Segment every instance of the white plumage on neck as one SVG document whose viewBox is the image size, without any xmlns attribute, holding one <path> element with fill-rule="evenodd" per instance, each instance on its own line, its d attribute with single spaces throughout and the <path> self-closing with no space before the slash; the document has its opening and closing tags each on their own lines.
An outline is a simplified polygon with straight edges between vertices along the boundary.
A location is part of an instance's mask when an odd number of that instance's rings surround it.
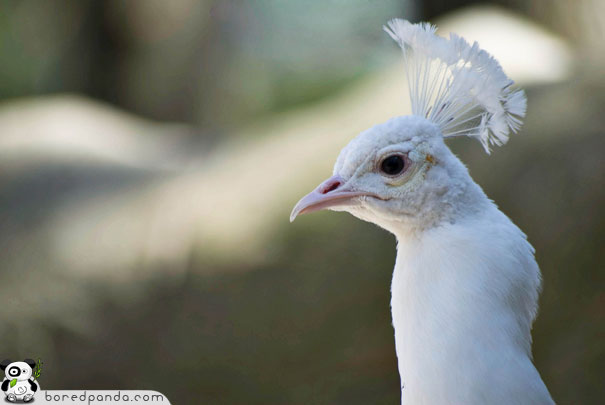
<svg viewBox="0 0 605 405">
<path fill-rule="evenodd" d="M 536 314 L 540 274 L 533 256 L 533 249 L 522 232 L 490 202 L 479 214 L 421 232 L 410 233 L 406 228 L 397 233 L 398 250 L 392 283 L 392 298 L 391 303 L 399 369 L 402 382 L 402 404 L 552 404 L 552 400 L 531 360 L 531 325 Z"/>
</svg>

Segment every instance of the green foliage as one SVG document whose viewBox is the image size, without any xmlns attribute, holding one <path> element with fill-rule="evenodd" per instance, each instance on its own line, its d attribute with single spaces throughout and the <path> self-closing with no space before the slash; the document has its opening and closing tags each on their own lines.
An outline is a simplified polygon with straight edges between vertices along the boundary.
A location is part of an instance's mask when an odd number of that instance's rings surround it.
<svg viewBox="0 0 605 405">
<path fill-rule="evenodd" d="M 35 380 L 39 378 L 41 374 L 41 363 L 42 365 L 41 359 L 38 358 L 38 360 L 36 366 L 33 371 L 34 380 Z"/>
<path fill-rule="evenodd" d="M 10 381 L 10 386 L 11 388 L 15 386 L 17 382 L 17 379 L 14 379 Z"/>
</svg>

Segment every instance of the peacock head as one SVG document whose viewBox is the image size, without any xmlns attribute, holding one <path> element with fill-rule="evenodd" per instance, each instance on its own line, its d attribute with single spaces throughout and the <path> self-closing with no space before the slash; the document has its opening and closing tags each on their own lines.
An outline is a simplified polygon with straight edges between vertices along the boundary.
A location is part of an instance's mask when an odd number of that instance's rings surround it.
<svg viewBox="0 0 605 405">
<path fill-rule="evenodd" d="M 440 220 L 451 219 L 457 200 L 463 209 L 468 208 L 464 201 L 472 194 L 472 182 L 466 169 L 445 144 L 439 127 L 430 121 L 414 115 L 395 118 L 366 130 L 353 139 L 340 153 L 334 168 L 333 175 L 297 203 L 291 214 L 291 222 L 299 215 L 325 209 L 337 211 L 346 211 L 363 220 L 371 222 L 394 232 L 403 225 L 424 228 L 437 224 Z"/>
<path fill-rule="evenodd" d="M 487 199 L 481 190 L 471 179 L 466 168 L 445 145 L 444 138 L 462 136 L 477 138 L 489 154 L 490 145 L 502 145 L 507 142 L 510 133 L 518 130 L 526 108 L 526 99 L 522 90 L 511 90 L 512 80 L 505 75 L 497 61 L 475 43 L 471 46 L 463 39 L 452 33 L 448 39 L 437 36 L 435 27 L 428 24 L 412 24 L 404 20 L 394 19 L 384 28 L 399 44 L 403 51 L 413 115 L 394 118 L 361 133 L 342 150 L 336 162 L 333 175 L 297 203 L 290 216 L 291 221 L 301 214 L 324 209 L 347 211 L 361 219 L 372 222 L 395 233 L 402 228 L 427 228 L 445 221 L 451 222 L 468 213 L 480 209 Z"/>
</svg>

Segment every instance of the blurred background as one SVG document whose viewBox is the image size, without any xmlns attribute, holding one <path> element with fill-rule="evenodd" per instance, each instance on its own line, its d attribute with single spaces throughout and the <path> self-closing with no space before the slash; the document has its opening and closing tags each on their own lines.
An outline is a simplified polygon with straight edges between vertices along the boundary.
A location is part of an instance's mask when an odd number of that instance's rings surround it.
<svg viewBox="0 0 605 405">
<path fill-rule="evenodd" d="M 599 0 L 469 1 L 414 0 L 238 1 L 151 0 L 121 1 L 1 1 L 0 18 L 0 336 L 2 357 L 43 359 L 41 387 L 52 389 L 153 389 L 165 393 L 174 404 L 397 404 L 399 385 L 389 307 L 389 288 L 395 253 L 394 237 L 346 214 L 320 213 L 288 223 L 288 214 L 294 203 L 328 174 L 341 147 L 359 132 L 393 116 L 410 113 L 399 48 L 380 28 L 390 17 L 437 23 L 443 35 L 452 30 L 480 44 L 502 62 L 505 71 L 528 92 L 528 115 L 521 133 L 488 157 L 477 142 L 463 138 L 449 143 L 490 197 L 528 234 L 545 278 L 540 314 L 534 327 L 534 360 L 555 400 L 561 404 L 602 403 L 605 393 L 605 294 L 603 290 L 605 223 L 605 160 L 605 2 Z"/>
</svg>

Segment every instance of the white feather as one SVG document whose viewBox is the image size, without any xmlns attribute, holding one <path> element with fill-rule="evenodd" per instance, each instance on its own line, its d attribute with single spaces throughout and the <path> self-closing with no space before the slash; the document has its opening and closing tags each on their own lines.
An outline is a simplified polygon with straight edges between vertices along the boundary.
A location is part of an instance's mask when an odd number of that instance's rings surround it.
<svg viewBox="0 0 605 405">
<path fill-rule="evenodd" d="M 402 231 L 398 236 L 398 251 L 392 284 L 392 311 L 399 368 L 402 384 L 402 404 L 553 404 L 550 396 L 531 360 L 531 326 L 537 310 L 536 302 L 540 284 L 539 269 L 533 257 L 533 250 L 520 230 L 492 204 L 481 215 L 414 235 Z"/>
<path fill-rule="evenodd" d="M 427 23 L 413 24 L 403 19 L 393 19 L 383 28 L 392 38 L 398 42 L 403 52 L 413 114 L 426 118 L 439 126 L 444 137 L 459 136 L 463 135 L 477 138 L 489 154 L 491 145 L 504 145 L 508 140 L 510 131 L 515 132 L 519 129 L 526 110 L 526 99 L 523 90 L 511 91 L 512 80 L 506 76 L 498 62 L 475 42 L 471 47 L 466 40 L 452 33 L 449 39 L 436 36 L 436 27 Z"/>
</svg>

